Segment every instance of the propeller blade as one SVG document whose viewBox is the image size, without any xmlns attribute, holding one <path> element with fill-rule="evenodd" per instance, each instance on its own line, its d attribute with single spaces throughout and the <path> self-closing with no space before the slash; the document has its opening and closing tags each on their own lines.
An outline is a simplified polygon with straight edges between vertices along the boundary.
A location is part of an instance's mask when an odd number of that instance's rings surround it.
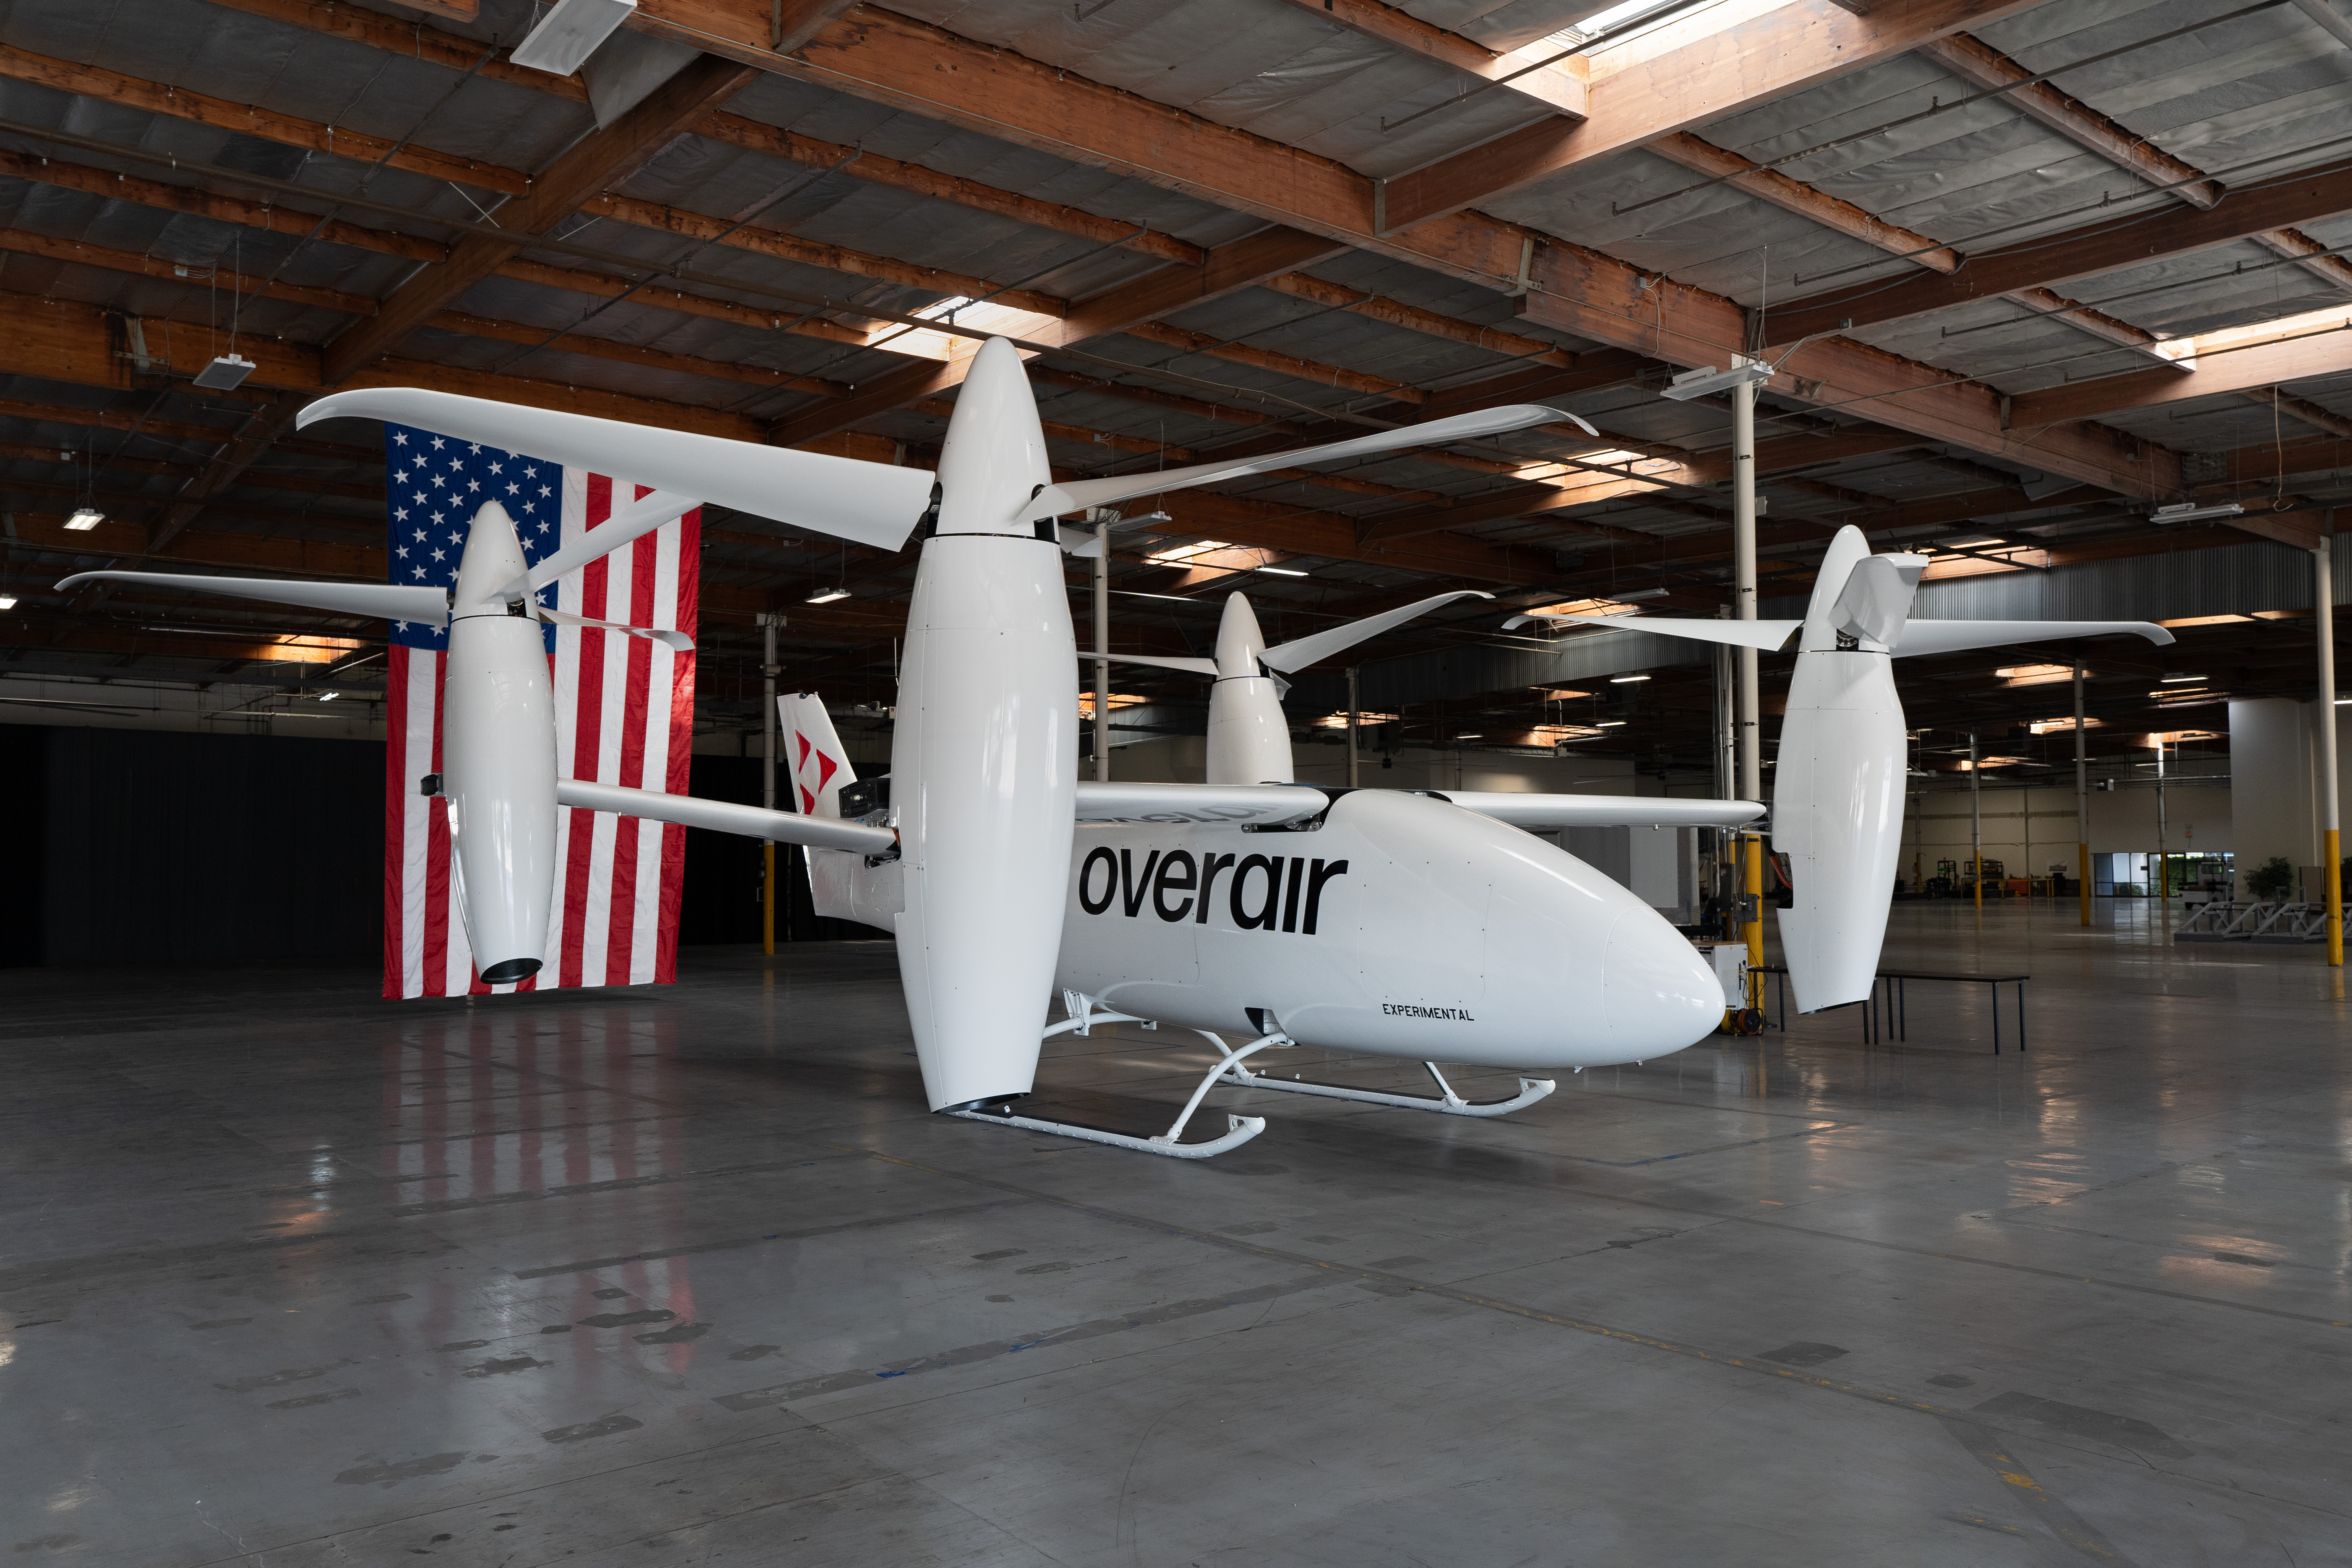
<svg viewBox="0 0 2352 1568">
<path fill-rule="evenodd" d="M 415 388 L 370 388 L 330 395 L 308 405 L 297 417 L 299 427 L 333 416 L 384 419 L 627 479 L 791 525 L 887 550 L 898 549 L 929 505 L 936 477 L 932 472 Z"/>
<path fill-rule="evenodd" d="M 612 514 L 604 522 L 591 529 L 580 539 L 539 561 L 528 574 L 505 585 L 500 595 L 508 601 L 520 600 L 571 571 L 575 570 L 655 531 L 701 503 L 694 500 L 658 489 L 631 505 Z"/>
<path fill-rule="evenodd" d="M 55 584 L 60 593 L 97 581 L 115 581 L 190 592 L 211 593 L 345 614 L 439 626 L 448 621 L 448 595 L 440 588 L 393 584 L 289 581 L 111 570 L 100 570 L 75 574 Z"/>
<path fill-rule="evenodd" d="M 584 617 L 542 607 L 536 611 L 539 619 L 555 624 L 612 631 L 660 642 L 680 652 L 692 651 L 696 644 L 688 634 L 674 629 L 650 628 Z"/>
<path fill-rule="evenodd" d="M 1647 632 L 1697 640 L 1759 648 L 1763 651 L 1780 651 L 1805 625 L 1800 620 L 1718 620 L 1688 618 L 1576 615 L 1572 616 L 1519 616 L 1505 623 L 1505 629 L 1538 620 L 1552 623 L 1577 623 L 1615 629 Z"/>
<path fill-rule="evenodd" d="M 1100 659 L 1150 666 L 1216 678 L 1220 672 L 1214 661 L 1207 658 L 1174 657 L 1138 656 L 1080 651 L 1076 657 L 1083 661 Z"/>
<path fill-rule="evenodd" d="M 1329 444 L 1258 457 L 1107 479 L 1071 481 L 1051 487 L 1027 507 L 1024 515 L 1055 516 L 1130 499 L 1276 469 L 1399 449 L 1435 445 L 1562 421 L 1574 424 L 1589 435 L 1598 435 L 1592 426 L 1573 414 L 1538 405 L 1516 405 L 1443 418 Z"/>
<path fill-rule="evenodd" d="M 1439 595 L 1386 612 L 1268 648 L 1259 655 L 1260 662 L 1273 669 L 1294 672 L 1441 605 L 1466 597 L 1491 599 L 1494 595 L 1473 589 Z"/>
</svg>

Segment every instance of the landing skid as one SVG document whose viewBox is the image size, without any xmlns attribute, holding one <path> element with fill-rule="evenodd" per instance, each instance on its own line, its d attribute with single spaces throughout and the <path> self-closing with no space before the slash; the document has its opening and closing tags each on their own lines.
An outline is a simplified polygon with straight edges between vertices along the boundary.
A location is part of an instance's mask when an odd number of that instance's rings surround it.
<svg viewBox="0 0 2352 1568">
<path fill-rule="evenodd" d="M 1433 1063 L 1423 1063 L 1441 1091 L 1442 1098 L 1401 1094 L 1297 1079 L 1285 1080 L 1255 1072 L 1237 1063 L 1230 1068 L 1221 1066 L 1217 1082 L 1232 1087 L 1271 1089 L 1435 1113 L 1481 1118 L 1504 1115 L 1529 1106 L 1556 1091 L 1556 1080 L 1519 1078 L 1520 1092 L 1508 1100 L 1485 1102 L 1466 1101 L 1456 1093 Z"/>
<path fill-rule="evenodd" d="M 1010 1126 L 1175 1158 L 1202 1160 L 1239 1146 L 1265 1131 L 1264 1118 L 1227 1115 L 1228 1131 L 1216 1139 L 1190 1143 L 1180 1142 L 1184 1128 L 1221 1074 L 1244 1070 L 1244 1059 L 1262 1049 L 1295 1043 L 1279 1032 L 1271 1033 L 1235 1050 L 1216 1037 L 1196 1030 L 1216 1046 L 1221 1059 L 1210 1068 L 1166 1132 L 1148 1139 L 1079 1124 L 1015 1115 L 1008 1106 L 971 1106 L 945 1112 L 963 1119 Z M 1098 1007 L 1091 996 L 1066 992 L 1066 1003 L 1071 1016 L 1044 1031 L 1045 1039 L 1064 1033 L 1088 1034 L 1094 1023 L 1134 1022 L 1151 1026 L 1151 1021 Z"/>
<path fill-rule="evenodd" d="M 1076 1123 L 1015 1115 L 1009 1103 L 971 1105 L 944 1114 L 1181 1159 L 1204 1159 L 1242 1145 L 1265 1130 L 1265 1119 L 1228 1114 L 1226 1133 L 1214 1139 L 1191 1143 L 1181 1142 L 1181 1133 L 1212 1086 L 1278 1090 L 1413 1110 L 1479 1118 L 1501 1116 L 1530 1106 L 1556 1090 L 1556 1080 L 1519 1078 L 1519 1093 L 1507 1100 L 1471 1102 L 1458 1095 L 1433 1062 L 1422 1064 L 1441 1090 L 1438 1097 L 1400 1094 L 1298 1079 L 1285 1080 L 1251 1071 L 1244 1059 L 1264 1049 L 1297 1044 L 1278 1030 L 1235 1049 L 1209 1030 L 1192 1030 L 1218 1049 L 1220 1059 L 1210 1068 L 1166 1133 L 1146 1139 Z M 1065 1034 L 1089 1035 L 1095 1023 L 1132 1023 L 1157 1029 L 1158 1022 L 1103 1007 L 1091 996 L 1074 991 L 1064 992 L 1066 1019 L 1044 1030 L 1043 1039 Z"/>
</svg>

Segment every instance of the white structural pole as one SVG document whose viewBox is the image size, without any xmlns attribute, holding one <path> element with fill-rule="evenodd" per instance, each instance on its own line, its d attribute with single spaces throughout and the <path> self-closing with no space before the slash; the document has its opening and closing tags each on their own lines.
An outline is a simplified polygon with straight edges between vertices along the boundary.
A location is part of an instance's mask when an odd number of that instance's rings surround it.
<svg viewBox="0 0 2352 1568">
<path fill-rule="evenodd" d="M 1110 519 L 1108 513 L 1098 515 L 1096 526 L 1096 549 L 1092 576 L 1093 647 L 1099 653 L 1108 651 L 1109 579 L 1108 533 Z M 1111 775 L 1109 660 L 1098 658 L 1093 660 L 1095 703 L 1093 731 L 1093 776 L 1097 782 L 1109 782 Z"/>
<path fill-rule="evenodd" d="M 1348 760 L 1345 779 L 1349 788 L 1360 787 L 1359 729 L 1360 725 L 1360 668 L 1351 664 L 1346 670 L 1348 691 L 1347 735 Z"/>
<path fill-rule="evenodd" d="M 2318 641 L 2322 778 L 2323 876 L 2326 891 L 2327 963 L 2340 968 L 2344 952 L 2337 736 L 2334 658 L 2331 533 L 2325 532 L 2315 552 L 2316 623 Z"/>
<path fill-rule="evenodd" d="M 780 673 L 776 647 L 777 629 L 783 617 L 764 612 L 757 617 L 763 633 L 762 776 L 762 808 L 775 809 L 778 742 L 777 679 Z M 777 895 L 780 886 L 776 872 L 776 845 L 772 839 L 763 844 L 762 912 L 763 952 L 772 956 L 775 951 Z"/>
<path fill-rule="evenodd" d="M 2074 665 L 2075 784 L 2077 795 L 2077 854 L 2079 924 L 2087 928 L 2092 923 L 2085 717 L 2085 669 L 2079 656 Z"/>
<path fill-rule="evenodd" d="M 1751 622 L 1758 618 L 1754 415 L 1756 386 L 1749 382 L 1733 388 L 1733 491 L 1736 619 Z M 1740 799 L 1760 800 L 1760 691 L 1757 649 L 1742 646 L 1735 651 L 1738 672 L 1738 754 Z M 1752 831 L 1743 840 L 1744 936 L 1751 975 L 1763 962 L 1761 902 L 1763 839 Z M 1756 1005 L 1756 980 L 1751 980 L 1749 1005 Z"/>
<path fill-rule="evenodd" d="M 2167 848 L 2167 825 L 2165 779 L 2165 742 L 2162 731 L 2156 734 L 2156 757 L 2158 855 L 2154 889 L 2165 923 L 2168 924 L 2168 876 L 2166 863 Z"/>
</svg>

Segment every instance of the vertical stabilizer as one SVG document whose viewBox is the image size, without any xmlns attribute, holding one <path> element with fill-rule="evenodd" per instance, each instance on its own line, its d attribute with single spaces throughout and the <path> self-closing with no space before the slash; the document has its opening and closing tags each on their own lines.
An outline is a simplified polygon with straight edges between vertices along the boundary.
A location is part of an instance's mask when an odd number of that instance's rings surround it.
<svg viewBox="0 0 2352 1568">
<path fill-rule="evenodd" d="M 839 794 L 842 787 L 857 778 L 821 698 L 811 692 L 778 696 L 779 725 L 784 749 L 782 758 L 793 784 L 793 809 L 805 815 L 840 817 Z"/>
</svg>

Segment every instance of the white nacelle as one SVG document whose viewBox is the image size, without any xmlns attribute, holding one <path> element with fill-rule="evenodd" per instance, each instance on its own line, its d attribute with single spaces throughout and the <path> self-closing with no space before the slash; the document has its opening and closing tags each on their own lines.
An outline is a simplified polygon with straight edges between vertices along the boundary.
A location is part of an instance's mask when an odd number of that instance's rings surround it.
<svg viewBox="0 0 2352 1568">
<path fill-rule="evenodd" d="M 1077 827 L 1057 983 L 1119 1011 L 1202 1029 L 1260 1035 L 1277 1028 L 1302 1044 L 1423 1060 L 1470 1061 L 1517 1069 L 1570 1068 L 1650 1059 L 1685 1047 L 1715 1030 L 1724 1012 L 1719 984 L 1691 944 L 1625 888 L 1549 843 L 1430 796 L 1368 790 L 1341 794 L 1318 826 L 1306 831 L 1243 830 L 1235 826 L 1082 824 Z"/>
<path fill-rule="evenodd" d="M 481 978 L 492 984 L 520 981 L 541 968 L 551 907 L 557 838 L 555 724 L 551 669 L 539 621 L 509 612 L 496 590 L 528 568 L 509 514 L 494 500 L 483 505 L 467 536 L 453 601 L 443 700 L 443 773 L 454 854 L 457 901 Z"/>
</svg>

